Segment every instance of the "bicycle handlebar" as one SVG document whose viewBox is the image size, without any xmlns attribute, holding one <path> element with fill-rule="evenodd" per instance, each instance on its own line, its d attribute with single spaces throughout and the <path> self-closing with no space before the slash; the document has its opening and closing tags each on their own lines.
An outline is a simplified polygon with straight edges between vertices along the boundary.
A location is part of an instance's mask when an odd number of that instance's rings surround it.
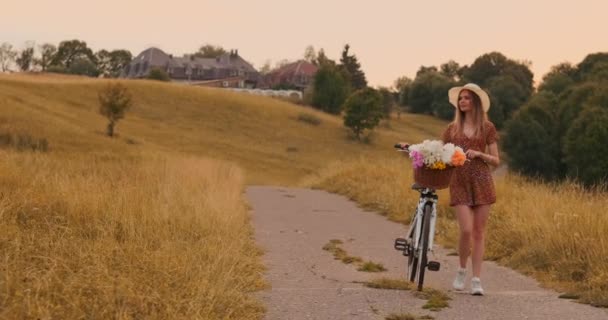
<svg viewBox="0 0 608 320">
<path fill-rule="evenodd" d="M 409 151 L 409 144 L 407 144 L 403 145 L 399 143 L 398 143 L 394 145 L 394 148 L 399 149 L 398 151 L 407 151 L 405 152 Z"/>
</svg>

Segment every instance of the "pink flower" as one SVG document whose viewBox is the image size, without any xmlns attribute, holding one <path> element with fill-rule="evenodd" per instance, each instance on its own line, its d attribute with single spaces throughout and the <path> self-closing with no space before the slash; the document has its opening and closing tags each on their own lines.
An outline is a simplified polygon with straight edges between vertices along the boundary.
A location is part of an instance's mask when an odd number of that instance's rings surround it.
<svg viewBox="0 0 608 320">
<path fill-rule="evenodd" d="M 423 155 L 420 153 L 416 151 L 410 151 L 410 157 L 412 160 L 413 167 L 417 169 L 420 168 L 422 168 L 424 165 Z"/>
</svg>

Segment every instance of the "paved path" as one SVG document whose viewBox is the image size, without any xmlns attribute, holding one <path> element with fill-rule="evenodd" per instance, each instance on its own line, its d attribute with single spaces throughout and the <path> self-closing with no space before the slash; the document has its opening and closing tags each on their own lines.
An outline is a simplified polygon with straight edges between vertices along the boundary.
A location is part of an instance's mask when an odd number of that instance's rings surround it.
<svg viewBox="0 0 608 320">
<path fill-rule="evenodd" d="M 451 291 L 450 284 L 457 265 L 457 256 L 448 256 L 446 250 L 436 247 L 433 259 L 441 262 L 441 271 L 429 272 L 425 281 L 429 286 L 449 292 L 451 298 L 450 307 L 437 312 L 421 309 L 425 301 L 414 297 L 410 291 L 382 290 L 367 288 L 355 282 L 370 280 L 377 277 L 400 278 L 404 273 L 405 258 L 392 248 L 394 239 L 404 233 L 405 226 L 387 220 L 380 215 L 364 211 L 344 197 L 316 190 L 275 187 L 252 187 L 247 188 L 247 196 L 253 208 L 253 221 L 256 241 L 265 251 L 264 262 L 268 269 L 265 276 L 272 288 L 258 294 L 267 306 L 267 319 L 383 319 L 390 313 L 420 315 L 430 314 L 437 319 L 547 319 L 555 320 L 590 319 L 608 319 L 608 309 L 600 309 L 559 298 L 557 293 L 539 287 L 535 280 L 490 262 L 484 264 L 483 282 L 486 295 L 482 297 Z M 350 254 L 384 264 L 388 271 L 379 273 L 358 272 L 354 266 L 343 264 L 321 248 L 332 239 L 344 240 L 343 248 Z"/>
</svg>

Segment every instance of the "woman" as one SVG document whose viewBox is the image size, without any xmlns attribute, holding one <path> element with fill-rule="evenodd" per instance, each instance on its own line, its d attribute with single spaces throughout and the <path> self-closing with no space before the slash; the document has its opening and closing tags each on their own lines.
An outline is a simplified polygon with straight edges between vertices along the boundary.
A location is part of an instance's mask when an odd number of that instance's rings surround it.
<svg viewBox="0 0 608 320">
<path fill-rule="evenodd" d="M 489 214 L 491 204 L 495 203 L 496 199 L 495 190 L 489 165 L 496 167 L 500 162 L 497 144 L 497 134 L 495 126 L 487 118 L 487 112 L 490 106 L 490 100 L 488 94 L 475 84 L 470 83 L 460 87 L 451 88 L 448 93 L 450 103 L 456 108 L 454 121 L 449 124 L 443 135 L 443 143 L 452 143 L 463 148 L 469 160 L 463 166 L 455 168 L 450 185 L 450 205 L 455 208 L 460 231 L 459 244 L 459 252 L 460 266 L 452 286 L 458 290 L 465 290 L 466 267 L 468 258 L 471 253 L 471 241 L 472 243 L 472 265 L 471 294 L 476 295 L 483 295 L 480 277 L 484 250 L 484 233 Z"/>
</svg>

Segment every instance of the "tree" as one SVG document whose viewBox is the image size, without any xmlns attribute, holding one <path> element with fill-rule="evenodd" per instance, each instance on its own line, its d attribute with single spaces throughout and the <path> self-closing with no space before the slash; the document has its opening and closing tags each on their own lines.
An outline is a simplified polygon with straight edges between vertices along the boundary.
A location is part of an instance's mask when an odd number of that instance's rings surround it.
<svg viewBox="0 0 608 320">
<path fill-rule="evenodd" d="M 366 77 L 364 73 L 361 69 L 361 66 L 357 58 L 354 54 L 349 56 L 349 51 L 350 47 L 348 43 L 344 47 L 340 61 L 342 66 L 347 72 L 352 88 L 355 90 L 361 89 L 367 87 L 367 82 Z"/>
<path fill-rule="evenodd" d="M 390 115 L 393 110 L 394 105 L 395 103 L 394 94 L 389 88 L 383 87 L 379 87 L 377 90 L 380 94 L 382 97 L 382 104 L 381 102 L 382 107 L 383 117 L 387 119 L 390 119 Z"/>
<path fill-rule="evenodd" d="M 95 66 L 95 57 L 91 49 L 87 47 L 86 42 L 77 40 L 72 40 L 68 41 L 62 41 L 59 46 L 50 64 L 54 66 L 62 67 L 69 71 L 72 65 L 75 61 L 79 61 L 80 64 L 83 64 L 83 60 L 87 60 Z"/>
<path fill-rule="evenodd" d="M 567 88 L 574 84 L 574 77 L 576 70 L 570 63 L 562 63 L 552 67 L 549 73 L 543 76 L 542 82 L 539 87 L 539 92 L 545 91 L 555 93 L 553 94 L 558 95 L 565 91 Z"/>
<path fill-rule="evenodd" d="M 313 46 L 311 45 L 310 45 L 306 47 L 304 55 L 304 59 L 309 62 L 312 63 L 313 63 L 316 61 L 317 57 L 317 55 Z"/>
<path fill-rule="evenodd" d="M 106 77 L 111 77 L 115 78 L 120 76 L 121 73 L 124 69 L 130 62 L 132 58 L 132 54 L 127 50 L 114 50 L 110 52 L 104 49 L 102 49 L 95 54 L 97 64 L 97 68 L 100 74 Z"/>
<path fill-rule="evenodd" d="M 223 47 L 210 44 L 206 44 L 202 46 L 201 46 L 198 51 L 194 54 L 195 57 L 206 58 L 216 58 L 228 52 L 223 48 Z"/>
<path fill-rule="evenodd" d="M 350 86 L 342 73 L 337 67 L 330 64 L 325 64 L 320 66 L 314 77 L 312 102 L 313 106 L 330 113 L 337 114 L 341 112 L 343 104 L 351 91 Z"/>
<path fill-rule="evenodd" d="M 109 120 L 107 128 L 107 134 L 110 138 L 114 136 L 114 128 L 117 122 L 124 117 L 125 113 L 132 105 L 132 96 L 125 86 L 118 82 L 114 82 L 108 84 L 105 88 L 100 91 L 98 95 L 100 105 L 99 112 Z"/>
<path fill-rule="evenodd" d="M 283 59 L 279 61 L 275 64 L 275 69 L 278 69 L 283 67 L 291 63 L 288 59 Z"/>
<path fill-rule="evenodd" d="M 503 146 L 510 159 L 509 164 L 512 169 L 527 175 L 552 180 L 562 176 L 561 165 L 561 155 L 559 139 L 558 123 L 554 112 L 556 97 L 551 93 L 545 92 L 534 96 L 530 101 L 517 112 L 513 118 L 506 123 Z"/>
<path fill-rule="evenodd" d="M 2 72 L 10 71 L 9 70 L 10 66 L 13 61 L 14 61 L 16 56 L 17 56 L 17 52 L 13 50 L 13 46 L 9 43 L 5 42 L 0 45 L 0 67 Z"/>
<path fill-rule="evenodd" d="M 436 71 L 436 68 L 426 68 L 424 72 L 419 72 L 416 78 L 409 88 L 408 104 L 411 112 L 418 113 L 434 114 L 444 119 L 449 119 L 453 117 L 454 107 L 450 105 L 447 96 L 447 92 L 450 87 L 454 86 L 455 83 L 448 78 Z"/>
<path fill-rule="evenodd" d="M 265 61 L 265 62 L 259 70 L 260 74 L 264 75 L 270 73 L 270 72 L 272 69 L 271 65 L 271 61 L 269 59 Z"/>
<path fill-rule="evenodd" d="M 453 60 L 451 60 L 446 63 L 442 64 L 440 67 L 440 73 L 449 79 L 453 81 L 459 81 L 460 79 L 460 75 L 459 73 L 461 69 L 458 63 Z"/>
<path fill-rule="evenodd" d="M 576 72 L 574 76 L 577 81 L 581 82 L 587 80 L 593 74 L 597 64 L 608 63 L 608 52 L 600 52 L 598 53 L 590 54 L 585 57 L 582 62 L 580 62 L 577 66 Z"/>
<path fill-rule="evenodd" d="M 372 88 L 364 88 L 353 93 L 347 100 L 344 105 L 345 112 L 344 115 L 344 125 L 352 130 L 358 140 L 360 140 L 361 134 L 366 130 L 373 130 L 378 124 L 383 115 L 382 108 L 382 95 L 377 91 Z"/>
<path fill-rule="evenodd" d="M 569 176 L 577 179 L 587 185 L 605 184 L 608 180 L 608 144 L 605 143 L 608 141 L 608 108 L 592 105 L 584 108 L 580 115 L 568 131 L 566 136 L 565 153 L 565 160 L 567 164 Z"/>
<path fill-rule="evenodd" d="M 326 65 L 335 65 L 335 61 L 332 60 L 327 57 L 325 53 L 323 48 L 322 48 L 318 51 L 316 60 L 312 63 L 319 67 Z"/>
<path fill-rule="evenodd" d="M 398 93 L 397 100 L 398 105 L 403 106 L 407 106 L 408 104 L 409 91 L 413 82 L 411 79 L 405 76 L 403 76 L 395 80 L 394 85 L 394 86 Z"/>
<path fill-rule="evenodd" d="M 39 65 L 41 68 L 43 72 L 47 70 L 51 63 L 57 51 L 57 50 L 56 46 L 47 43 L 40 46 L 40 53 L 41 57 L 34 62 Z"/>
<path fill-rule="evenodd" d="M 29 46 L 22 50 L 18 57 L 17 56 L 16 62 L 20 69 L 25 72 L 29 71 L 34 61 L 34 49 L 33 45 Z"/>
</svg>

